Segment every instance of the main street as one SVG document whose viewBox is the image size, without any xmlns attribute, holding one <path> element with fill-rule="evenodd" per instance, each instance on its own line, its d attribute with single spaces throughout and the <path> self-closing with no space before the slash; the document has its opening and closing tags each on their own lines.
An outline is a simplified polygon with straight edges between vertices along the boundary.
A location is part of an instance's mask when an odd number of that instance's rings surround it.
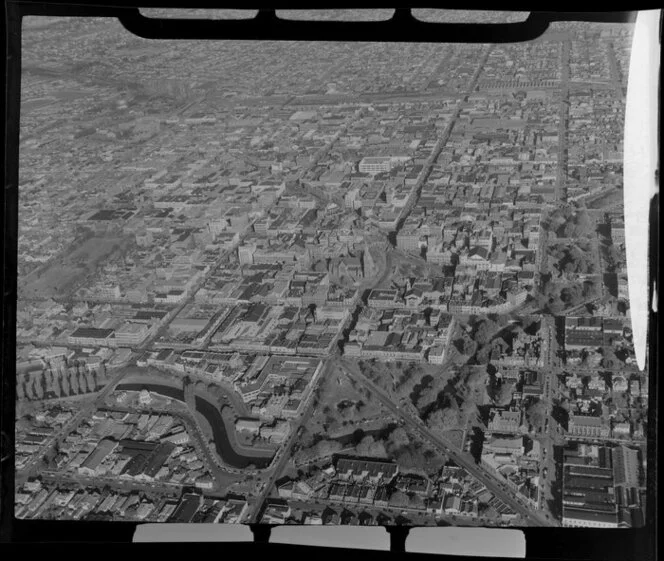
<svg viewBox="0 0 664 561">
<path fill-rule="evenodd" d="M 398 232 L 403 225 L 407 217 L 418 202 L 422 188 L 432 171 L 440 154 L 446 145 L 456 122 L 460 115 L 463 101 L 459 101 L 449 122 L 424 165 L 423 169 L 413 189 L 408 202 L 402 211 L 397 224 L 396 231 Z M 490 44 L 485 50 L 478 64 L 463 96 L 468 96 L 472 94 L 476 87 L 481 73 L 487 61 L 493 47 Z"/>
<path fill-rule="evenodd" d="M 398 406 L 374 383 L 361 373 L 357 367 L 350 360 L 342 359 L 342 363 L 345 371 L 369 389 L 375 397 L 381 401 L 386 408 L 403 421 L 405 425 L 412 429 L 422 437 L 430 442 L 443 452 L 458 465 L 465 468 L 467 472 L 474 476 L 486 486 L 488 490 L 519 514 L 525 522 L 535 526 L 553 526 L 554 522 L 546 518 L 543 514 L 532 511 L 526 506 L 526 502 L 514 496 L 508 489 L 507 485 L 492 474 L 480 467 L 471 456 L 461 451 L 453 444 L 443 437 L 432 433 L 419 418 L 415 418 L 405 412 Z"/>
<path fill-rule="evenodd" d="M 402 211 L 396 226 L 395 234 L 399 232 L 408 216 L 419 200 L 422 188 L 435 166 L 438 158 L 448 141 L 457 120 L 461 112 L 461 100 L 457 105 L 448 123 L 427 160 L 419 177 L 411 192 L 408 202 Z M 484 52 L 480 60 L 470 81 L 466 91 L 463 95 L 468 96 L 473 92 L 476 86 L 483 68 L 487 61 L 493 46 L 488 46 Z M 371 283 L 371 288 L 376 288 L 381 286 L 387 279 L 392 272 L 393 262 L 395 255 L 394 250 L 387 250 L 385 265 L 379 277 Z M 402 254 L 402 258 L 409 259 Z"/>
<path fill-rule="evenodd" d="M 182 485 L 178 483 L 156 482 L 144 482 L 127 479 L 112 475 L 100 476 L 89 476 L 71 473 L 65 473 L 53 471 L 44 471 L 39 474 L 45 482 L 52 482 L 58 484 L 65 484 L 78 485 L 85 488 L 98 488 L 108 487 L 122 491 L 140 491 L 158 494 L 163 494 L 173 496 L 179 496 L 182 490 Z"/>
<path fill-rule="evenodd" d="M 327 509 L 343 512 L 364 513 L 370 515 L 374 521 L 380 516 L 387 517 L 410 517 L 410 522 L 416 525 L 427 526 L 437 526 L 436 522 L 442 522 L 448 525 L 469 527 L 480 526 L 505 526 L 506 524 L 498 522 L 496 518 L 478 517 L 463 515 L 446 514 L 442 512 L 431 513 L 423 509 L 409 507 L 383 506 L 361 503 L 350 503 L 318 497 L 307 500 L 289 500 L 288 503 L 291 509 L 297 509 L 306 512 L 317 512 L 321 515 Z"/>
<path fill-rule="evenodd" d="M 571 48 L 570 41 L 564 41 L 562 44 L 561 59 L 561 74 L 560 91 L 561 97 L 559 115 L 559 129 L 558 133 L 559 143 L 557 173 L 555 198 L 558 203 L 564 203 L 567 197 L 566 190 L 568 171 L 568 131 L 569 109 L 570 55 Z"/>
<path fill-rule="evenodd" d="M 307 425 L 306 424 L 313 414 L 314 408 L 314 395 L 320 381 L 326 377 L 335 362 L 329 359 L 320 373 L 303 412 L 298 420 L 293 424 L 289 438 L 277 454 L 275 458 L 276 462 L 269 477 L 264 483 L 263 487 L 253 504 L 253 510 L 249 519 L 249 523 L 257 523 L 261 514 L 263 505 L 272 489 L 276 480 L 282 473 L 287 463 L 291 458 L 291 452 L 294 445 L 298 440 L 300 435 L 300 428 Z"/>
</svg>

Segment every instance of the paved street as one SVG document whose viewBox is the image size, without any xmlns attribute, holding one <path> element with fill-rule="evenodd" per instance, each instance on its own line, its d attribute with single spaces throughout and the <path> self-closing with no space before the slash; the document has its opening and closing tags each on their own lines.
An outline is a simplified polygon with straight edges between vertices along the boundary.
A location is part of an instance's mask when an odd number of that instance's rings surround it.
<svg viewBox="0 0 664 561">
<path fill-rule="evenodd" d="M 300 435 L 300 427 L 305 426 L 314 411 L 313 398 L 316 388 L 314 386 L 301 417 L 294 422 L 288 439 L 279 450 L 275 459 L 276 463 L 272 469 L 271 474 L 264 484 L 264 487 L 258 496 L 253 502 L 253 509 L 249 519 L 251 523 L 255 523 L 259 521 L 264 502 L 273 489 L 274 483 L 280 476 L 291 457 L 291 452 L 294 445 L 298 440 Z M 333 364 L 333 360 L 328 360 L 316 381 L 316 387 L 320 382 L 328 373 Z"/>
<path fill-rule="evenodd" d="M 561 67 L 561 96 L 559 118 L 559 144 L 556 187 L 556 201 L 561 204 L 567 201 L 566 187 L 568 179 L 568 145 L 569 99 L 570 65 L 570 41 L 566 40 L 562 44 Z"/>
<path fill-rule="evenodd" d="M 434 435 L 421 421 L 404 412 L 401 408 L 393 403 L 391 399 L 370 380 L 360 372 L 358 368 L 349 360 L 342 360 L 343 367 L 348 373 L 371 390 L 373 395 L 381 401 L 383 405 L 408 426 L 445 453 L 456 463 L 464 468 L 479 480 L 500 499 L 522 516 L 524 520 L 531 525 L 540 526 L 554 525 L 552 521 L 548 520 L 543 514 L 533 511 L 527 507 L 525 501 L 515 497 L 508 489 L 507 485 L 479 466 L 470 455 L 462 452 L 439 435 Z"/>
</svg>

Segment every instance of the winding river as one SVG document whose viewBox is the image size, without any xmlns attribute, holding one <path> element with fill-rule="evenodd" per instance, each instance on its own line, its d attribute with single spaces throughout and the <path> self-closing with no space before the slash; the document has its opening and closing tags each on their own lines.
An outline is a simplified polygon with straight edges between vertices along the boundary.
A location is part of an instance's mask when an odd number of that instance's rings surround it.
<svg viewBox="0 0 664 561">
<path fill-rule="evenodd" d="M 195 399 L 196 410 L 206 418 L 213 432 L 213 438 L 217 452 L 225 464 L 235 468 L 242 469 L 252 465 L 259 469 L 267 467 L 270 463 L 272 455 L 267 456 L 263 454 L 252 456 L 239 454 L 233 447 L 227 431 L 228 429 L 223 419 L 219 408 L 205 399 L 197 395 Z M 141 382 L 120 384 L 115 390 L 120 391 L 139 391 L 143 389 L 184 402 L 184 391 L 179 388 L 156 383 Z"/>
</svg>

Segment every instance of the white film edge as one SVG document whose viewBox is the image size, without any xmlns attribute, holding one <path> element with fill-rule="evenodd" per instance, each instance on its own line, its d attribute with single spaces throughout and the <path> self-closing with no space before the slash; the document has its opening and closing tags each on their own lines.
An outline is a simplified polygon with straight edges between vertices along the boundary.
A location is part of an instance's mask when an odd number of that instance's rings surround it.
<svg viewBox="0 0 664 561">
<path fill-rule="evenodd" d="M 624 186 L 626 236 L 625 240 L 627 259 L 630 305 L 636 358 L 640 369 L 645 367 L 647 347 L 648 318 L 650 306 L 648 301 L 650 264 L 648 260 L 649 220 L 650 202 L 657 189 L 656 180 L 658 144 L 657 135 L 659 57 L 660 51 L 659 43 L 660 9 L 638 12 L 635 27 L 630 62 L 630 70 L 627 93 L 624 144 Z"/>
</svg>

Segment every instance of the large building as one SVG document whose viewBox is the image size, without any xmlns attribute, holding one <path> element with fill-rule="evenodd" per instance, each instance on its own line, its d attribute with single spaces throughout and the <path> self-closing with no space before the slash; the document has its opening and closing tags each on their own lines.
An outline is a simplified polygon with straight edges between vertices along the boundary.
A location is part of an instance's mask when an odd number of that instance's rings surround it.
<svg viewBox="0 0 664 561">
<path fill-rule="evenodd" d="M 147 339 L 151 332 L 151 327 L 143 323 L 126 322 L 115 331 L 115 344 L 118 346 L 133 346 L 142 344 Z"/>
<path fill-rule="evenodd" d="M 490 410 L 489 417 L 488 430 L 492 432 L 503 433 L 515 433 L 519 431 L 521 424 L 521 410 L 513 411 L 494 409 Z"/>
<path fill-rule="evenodd" d="M 600 417 L 581 415 L 570 415 L 568 425 L 568 431 L 570 435 L 589 438 L 608 438 L 610 435 L 610 428 L 607 422 Z"/>
<path fill-rule="evenodd" d="M 639 454 L 638 450 L 632 449 L 625 446 L 618 446 L 612 450 L 613 467 L 616 486 L 634 487 L 638 487 L 640 478 L 639 475 L 640 469 Z"/>
<path fill-rule="evenodd" d="M 83 462 L 77 471 L 82 475 L 93 476 L 98 474 L 101 464 L 118 446 L 118 442 L 105 438 L 100 441 L 96 447 Z"/>
<path fill-rule="evenodd" d="M 350 481 L 362 481 L 367 480 L 373 483 L 386 482 L 391 480 L 398 474 L 398 465 L 392 462 L 357 458 L 352 458 L 338 457 L 336 463 L 336 470 L 340 479 Z"/>
<path fill-rule="evenodd" d="M 603 512 L 572 507 L 564 507 L 564 511 L 562 523 L 563 527 L 607 528 L 619 528 L 619 517 L 617 511 Z"/>
<path fill-rule="evenodd" d="M 399 298 L 399 294 L 397 290 L 391 289 L 373 289 L 368 296 L 368 305 L 372 308 L 395 308 L 403 305 Z"/>
<path fill-rule="evenodd" d="M 418 228 L 414 229 L 402 230 L 397 235 L 397 247 L 402 250 L 407 251 L 419 251 L 422 244 L 424 243 L 420 232 Z"/>
<path fill-rule="evenodd" d="M 376 174 L 383 172 L 389 172 L 392 168 L 394 164 L 392 158 L 388 157 L 365 157 L 360 162 L 358 168 L 361 173 Z"/>
<path fill-rule="evenodd" d="M 616 502 L 614 474 L 611 450 L 607 447 L 589 446 L 579 444 L 565 451 L 563 467 L 563 513 L 562 522 L 564 527 L 617 528 L 620 523 L 619 509 Z"/>
<path fill-rule="evenodd" d="M 604 341 L 602 326 L 602 318 L 598 317 L 565 317 L 565 349 L 568 350 L 580 349 L 592 347 L 599 347 L 603 345 Z"/>
<path fill-rule="evenodd" d="M 114 332 L 115 333 L 113 329 L 105 329 L 86 327 L 75 329 L 75 331 L 68 337 L 68 344 L 90 346 L 115 346 Z"/>
</svg>

